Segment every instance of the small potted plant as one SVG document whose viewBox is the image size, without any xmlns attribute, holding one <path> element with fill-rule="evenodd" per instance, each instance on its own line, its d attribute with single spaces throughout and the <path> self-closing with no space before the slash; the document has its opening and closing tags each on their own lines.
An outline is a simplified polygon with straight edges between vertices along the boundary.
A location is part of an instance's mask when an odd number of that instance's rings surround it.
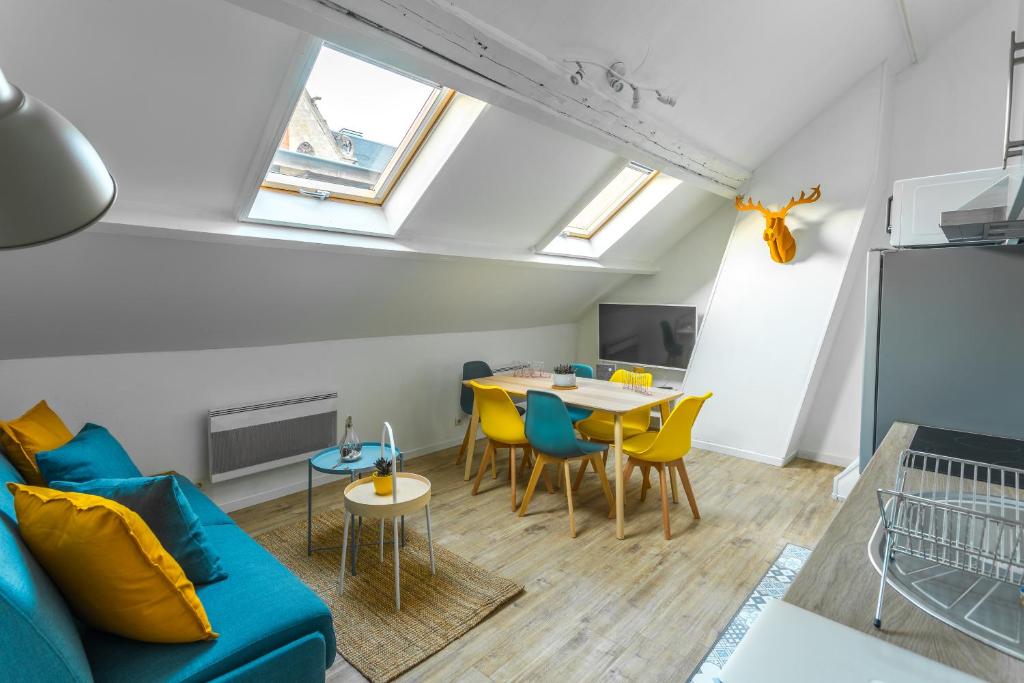
<svg viewBox="0 0 1024 683">
<path fill-rule="evenodd" d="M 382 496 L 391 494 L 393 489 L 393 484 L 392 461 L 383 457 L 379 457 L 374 463 L 375 470 L 372 474 L 372 480 L 374 487 L 375 493 Z"/>
<path fill-rule="evenodd" d="M 553 373 L 553 383 L 555 387 L 575 387 L 577 383 L 576 380 L 576 371 L 574 365 L 567 363 L 563 363 L 555 366 Z"/>
</svg>

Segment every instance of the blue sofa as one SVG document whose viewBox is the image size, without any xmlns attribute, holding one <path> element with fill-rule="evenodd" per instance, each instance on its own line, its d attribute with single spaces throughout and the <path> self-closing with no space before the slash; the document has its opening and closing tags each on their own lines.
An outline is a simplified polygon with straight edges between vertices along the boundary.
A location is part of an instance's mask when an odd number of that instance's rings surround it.
<svg viewBox="0 0 1024 683">
<path fill-rule="evenodd" d="M 180 485 L 220 555 L 229 576 L 225 580 L 197 587 L 197 593 L 219 638 L 213 641 L 184 644 L 157 644 L 134 641 L 93 630 L 75 619 L 60 593 L 19 537 L 12 496 L 6 487 L 6 481 L 24 482 L 5 457 L 0 456 L 0 603 L 0 676 L 3 680 L 55 683 L 67 681 L 180 682 L 227 681 L 293 682 L 322 681 L 337 652 L 330 611 L 320 598 L 253 540 L 186 478 L 177 477 Z"/>
</svg>

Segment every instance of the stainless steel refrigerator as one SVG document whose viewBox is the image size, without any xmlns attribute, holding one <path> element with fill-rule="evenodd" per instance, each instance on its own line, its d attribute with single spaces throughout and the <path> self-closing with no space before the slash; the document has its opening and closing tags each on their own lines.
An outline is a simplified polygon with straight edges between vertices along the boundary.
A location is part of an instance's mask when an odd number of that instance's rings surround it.
<svg viewBox="0 0 1024 683">
<path fill-rule="evenodd" d="M 875 251 L 869 254 L 864 389 L 861 437 L 861 466 L 862 470 L 895 420 L 995 436 L 1024 439 L 1024 245 L 993 246 L 956 246 Z"/>
</svg>

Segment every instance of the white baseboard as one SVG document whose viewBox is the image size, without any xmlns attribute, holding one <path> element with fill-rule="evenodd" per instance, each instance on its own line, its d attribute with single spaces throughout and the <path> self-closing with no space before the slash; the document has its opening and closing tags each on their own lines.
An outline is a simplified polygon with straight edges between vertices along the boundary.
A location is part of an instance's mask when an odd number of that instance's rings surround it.
<svg viewBox="0 0 1024 683">
<path fill-rule="evenodd" d="M 818 453 L 806 451 L 798 451 L 796 457 L 808 460 L 837 466 L 845 468 L 853 461 L 857 460 L 856 456 L 853 458 L 822 453 Z"/>
<path fill-rule="evenodd" d="M 308 482 L 304 471 L 300 480 L 293 481 L 237 498 L 226 501 L 214 501 L 226 512 L 231 512 L 297 492 L 306 490 Z M 462 437 L 402 451 L 403 457 L 407 460 L 462 444 Z M 327 483 L 339 481 L 339 476 L 326 474 L 315 474 L 313 478 L 313 488 Z"/>
<path fill-rule="evenodd" d="M 694 447 L 745 459 L 781 467 L 786 465 L 792 458 L 792 456 L 785 459 L 756 452 L 715 443 L 693 439 L 692 444 Z"/>
<path fill-rule="evenodd" d="M 834 477 L 833 484 L 833 491 L 832 495 L 835 500 L 841 501 L 845 501 L 852 489 L 859 479 L 860 474 L 859 461 L 856 460 L 850 464 L 839 474 Z"/>
</svg>

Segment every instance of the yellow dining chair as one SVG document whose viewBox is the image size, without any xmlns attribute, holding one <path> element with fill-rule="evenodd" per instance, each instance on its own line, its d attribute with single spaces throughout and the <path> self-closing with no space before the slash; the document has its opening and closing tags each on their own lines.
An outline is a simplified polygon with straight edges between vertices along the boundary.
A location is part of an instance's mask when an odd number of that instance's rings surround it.
<svg viewBox="0 0 1024 683">
<path fill-rule="evenodd" d="M 580 421 L 575 425 L 583 436 L 591 440 L 611 443 L 614 439 L 614 416 L 610 413 L 603 411 L 595 410 L 590 417 Z M 647 431 L 650 424 L 650 408 L 643 408 L 626 413 L 623 417 L 623 438 L 628 438 Z M 653 375 L 649 373 L 632 372 L 619 368 L 612 376 L 609 381 L 615 383 L 626 384 L 631 380 L 649 388 L 653 381 Z"/>
<path fill-rule="evenodd" d="M 614 443 L 614 415 L 605 411 L 595 410 L 591 416 L 576 423 L 576 427 L 582 436 L 588 440 L 610 444 Z M 623 439 L 646 433 L 650 425 L 650 408 L 643 408 L 628 412 L 623 415 Z M 622 384 L 633 383 L 649 387 L 653 384 L 653 374 L 644 372 L 632 372 L 620 368 L 614 372 L 609 381 Z M 580 466 L 572 489 L 577 490 L 585 472 L 588 461 L 584 460 Z"/>
<path fill-rule="evenodd" d="M 533 454 L 533 450 L 526 436 L 523 419 L 515 405 L 505 390 L 499 387 L 484 385 L 474 381 L 470 383 L 479 412 L 480 426 L 487 439 L 487 443 L 472 490 L 472 495 L 477 495 L 481 481 L 489 464 L 494 472 L 496 449 L 507 448 L 509 452 L 509 470 L 508 474 L 511 484 L 511 510 L 517 510 L 516 449 L 523 448 L 523 467 L 529 466 Z M 549 491 L 552 491 L 551 483 L 545 475 L 545 483 Z"/>
<path fill-rule="evenodd" d="M 709 392 L 702 396 L 687 396 L 676 405 L 659 432 L 647 432 L 625 440 L 623 444 L 623 451 L 629 457 L 624 473 L 624 480 L 628 481 L 634 467 L 649 468 L 658 471 L 662 506 L 663 527 L 665 539 L 671 539 L 668 498 L 668 484 L 671 479 L 673 491 L 673 502 L 678 502 L 675 492 L 674 473 L 678 473 L 694 518 L 700 520 L 700 515 L 683 459 L 690 452 L 692 427 L 702 406 L 713 394 Z M 649 484 L 646 475 L 642 487 L 642 495 Z"/>
</svg>

